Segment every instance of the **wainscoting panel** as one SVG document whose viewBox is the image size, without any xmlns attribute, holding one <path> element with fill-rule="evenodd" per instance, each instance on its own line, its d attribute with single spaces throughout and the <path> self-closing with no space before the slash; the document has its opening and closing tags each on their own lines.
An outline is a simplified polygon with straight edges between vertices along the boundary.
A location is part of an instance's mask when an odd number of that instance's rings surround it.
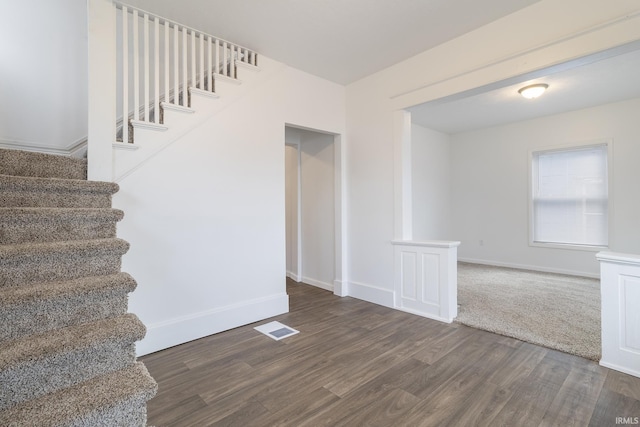
<svg viewBox="0 0 640 427">
<path fill-rule="evenodd" d="M 401 251 L 402 278 L 401 283 L 402 283 L 401 290 L 401 297 L 403 300 L 416 301 L 418 293 L 417 288 L 418 284 L 417 279 L 417 257 L 415 252 L 409 252 Z"/>
<path fill-rule="evenodd" d="M 395 273 L 394 286 L 395 298 L 395 308 L 433 319 L 449 323 L 457 316 L 457 247 L 460 242 L 436 241 L 421 242 L 409 241 L 394 241 Z"/>
<path fill-rule="evenodd" d="M 601 365 L 635 376 L 640 377 L 640 309 L 640 255 L 621 254 L 606 252 L 597 253 L 597 258 L 600 262 L 602 311 L 601 310 L 602 333 L 602 352 Z"/>
<path fill-rule="evenodd" d="M 640 306 L 638 305 L 640 301 L 640 277 L 620 275 L 620 305 L 621 309 L 620 326 L 622 341 L 622 349 L 640 354 Z"/>
<path fill-rule="evenodd" d="M 422 283 L 424 284 L 423 288 L 422 302 L 431 304 L 438 305 L 440 300 L 440 290 L 441 270 L 440 266 L 441 262 L 441 256 L 438 254 L 426 253 L 422 253 Z"/>
</svg>

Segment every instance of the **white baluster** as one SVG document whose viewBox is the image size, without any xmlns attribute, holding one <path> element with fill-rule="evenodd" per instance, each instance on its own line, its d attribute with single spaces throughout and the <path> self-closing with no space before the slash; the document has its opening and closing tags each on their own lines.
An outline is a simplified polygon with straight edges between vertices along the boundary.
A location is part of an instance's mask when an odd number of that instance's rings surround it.
<svg viewBox="0 0 640 427">
<path fill-rule="evenodd" d="M 179 61 L 180 57 L 179 52 L 179 30 L 178 26 L 174 24 L 173 28 L 174 38 L 174 48 L 173 63 L 174 73 L 173 96 L 173 103 L 178 106 L 179 102 Z"/>
<path fill-rule="evenodd" d="M 228 76 L 228 66 L 227 68 L 228 60 L 228 54 L 227 50 L 228 48 L 226 40 L 223 44 L 223 69 L 222 74 L 226 76 Z"/>
<path fill-rule="evenodd" d="M 201 32 L 201 34 L 199 34 L 200 41 L 199 46 L 199 63 L 200 83 L 200 89 L 204 90 L 204 36 Z"/>
<path fill-rule="evenodd" d="M 140 78 L 139 55 L 139 19 L 138 12 L 134 9 L 132 18 L 133 20 L 133 59 L 134 63 L 133 68 L 134 86 L 133 90 L 134 94 L 134 103 L 133 120 L 139 120 L 140 116 L 140 104 L 139 100 L 140 92 Z"/>
<path fill-rule="evenodd" d="M 235 59 L 236 55 L 235 50 L 236 46 L 232 44 L 230 46 L 230 55 L 229 66 L 228 75 L 231 77 L 235 78 Z"/>
<path fill-rule="evenodd" d="M 170 57 L 170 42 L 169 27 L 169 23 L 165 21 L 163 25 L 164 25 L 164 102 L 169 103 L 170 101 L 170 63 L 169 65 Z"/>
<path fill-rule="evenodd" d="M 207 86 L 209 91 L 213 92 L 212 79 L 212 40 L 211 36 L 208 36 L 207 42 L 208 52 L 207 58 L 208 58 L 207 70 L 206 75 L 207 73 Z"/>
<path fill-rule="evenodd" d="M 144 121 L 149 123 L 149 108 L 150 98 L 149 94 L 150 84 L 150 73 L 149 58 L 150 54 L 149 49 L 149 17 L 147 13 L 144 14 L 143 29 L 143 35 L 144 45 L 143 49 L 144 61 L 144 71 L 143 75 L 144 83 Z"/>
<path fill-rule="evenodd" d="M 195 31 L 191 31 L 191 81 L 190 85 L 196 86 L 196 52 L 195 35 Z"/>
<path fill-rule="evenodd" d="M 182 105 L 188 108 L 187 80 L 188 75 L 187 71 L 187 64 L 188 66 L 187 57 L 187 38 L 188 36 L 186 27 L 182 27 L 182 76 L 183 80 L 182 87 L 182 97 L 183 101 Z"/>
<path fill-rule="evenodd" d="M 215 63 L 214 68 L 215 66 L 215 71 L 214 71 L 216 74 L 219 73 L 220 57 L 220 44 L 218 39 L 216 39 L 215 42 Z"/>
<path fill-rule="evenodd" d="M 123 5 L 122 12 L 122 139 L 123 143 L 129 143 L 128 114 L 128 92 L 128 79 L 129 75 L 128 64 L 129 51 L 128 42 L 128 8 Z"/>
<path fill-rule="evenodd" d="M 154 122 L 158 124 L 160 123 L 160 111 L 159 107 L 160 97 L 160 65 L 159 61 L 160 57 L 159 52 L 159 18 L 155 16 L 154 21 L 154 88 Z"/>
</svg>

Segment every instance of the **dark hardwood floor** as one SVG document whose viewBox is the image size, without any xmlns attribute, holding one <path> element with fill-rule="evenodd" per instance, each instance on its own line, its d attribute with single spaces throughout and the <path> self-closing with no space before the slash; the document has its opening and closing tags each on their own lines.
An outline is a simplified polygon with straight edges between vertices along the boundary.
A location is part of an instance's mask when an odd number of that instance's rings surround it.
<svg viewBox="0 0 640 427">
<path fill-rule="evenodd" d="M 307 285 L 288 282 L 287 289 L 290 296 L 290 313 L 272 318 L 301 331 L 296 335 L 276 342 L 252 328 L 267 321 L 241 327 L 146 356 L 142 359 L 159 385 L 158 395 L 148 403 L 148 424 L 158 427 L 177 426 L 552 426 L 614 426 L 635 421 L 640 417 L 640 379 L 601 367 L 592 361 L 498 335 L 456 324 L 449 325 L 354 299 L 336 297 L 332 293 Z"/>
</svg>

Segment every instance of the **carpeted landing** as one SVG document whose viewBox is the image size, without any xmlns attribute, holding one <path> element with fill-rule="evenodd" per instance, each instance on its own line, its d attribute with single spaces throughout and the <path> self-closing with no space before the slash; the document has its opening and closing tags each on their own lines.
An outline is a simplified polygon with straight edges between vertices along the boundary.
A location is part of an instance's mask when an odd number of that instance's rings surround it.
<svg viewBox="0 0 640 427">
<path fill-rule="evenodd" d="M 146 403 L 155 393 L 157 385 L 141 363 L 136 362 L 135 342 L 145 337 L 145 327 L 135 315 L 127 313 L 128 295 L 137 286 L 132 277 L 120 271 L 122 255 L 129 249 L 128 243 L 116 237 L 116 224 L 123 216 L 123 212 L 111 208 L 111 197 L 118 189 L 117 184 L 86 181 L 86 161 L 59 156 L 0 149 L 0 326 L 0 426 L 144 426 L 146 422 Z"/>
<path fill-rule="evenodd" d="M 476 328 L 493 332 L 594 360 L 599 362 L 601 355 L 600 289 L 600 280 L 581 277 L 464 263 L 458 263 L 458 302 L 459 306 L 457 322 Z"/>
</svg>

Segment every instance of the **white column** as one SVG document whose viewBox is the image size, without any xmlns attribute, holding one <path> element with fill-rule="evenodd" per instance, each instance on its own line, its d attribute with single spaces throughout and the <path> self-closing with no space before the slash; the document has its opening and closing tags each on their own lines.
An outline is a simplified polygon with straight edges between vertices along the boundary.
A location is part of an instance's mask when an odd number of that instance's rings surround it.
<svg viewBox="0 0 640 427">
<path fill-rule="evenodd" d="M 640 255 L 634 255 L 605 252 L 599 252 L 596 257 L 600 261 L 601 277 L 601 313 L 602 355 L 600 364 L 609 368 L 635 376 L 640 378 Z"/>
<path fill-rule="evenodd" d="M 396 240 L 412 240 L 412 197 L 411 148 L 411 113 L 404 110 L 400 110 L 393 113 L 393 133 L 394 155 L 394 236 Z"/>
<path fill-rule="evenodd" d="M 347 217 L 346 210 L 347 208 L 345 172 L 343 169 L 346 164 L 346 144 L 343 144 L 343 135 L 335 135 L 334 139 L 334 205 L 335 215 L 334 219 L 335 229 L 335 265 L 334 294 L 343 297 L 348 295 L 348 290 L 347 269 L 348 263 L 347 256 L 348 252 L 347 241 Z"/>
<path fill-rule="evenodd" d="M 111 0 L 88 0 L 87 6 L 88 32 L 88 179 L 93 180 L 113 181 L 113 144 L 116 139 L 116 13 L 115 7 Z"/>
</svg>

